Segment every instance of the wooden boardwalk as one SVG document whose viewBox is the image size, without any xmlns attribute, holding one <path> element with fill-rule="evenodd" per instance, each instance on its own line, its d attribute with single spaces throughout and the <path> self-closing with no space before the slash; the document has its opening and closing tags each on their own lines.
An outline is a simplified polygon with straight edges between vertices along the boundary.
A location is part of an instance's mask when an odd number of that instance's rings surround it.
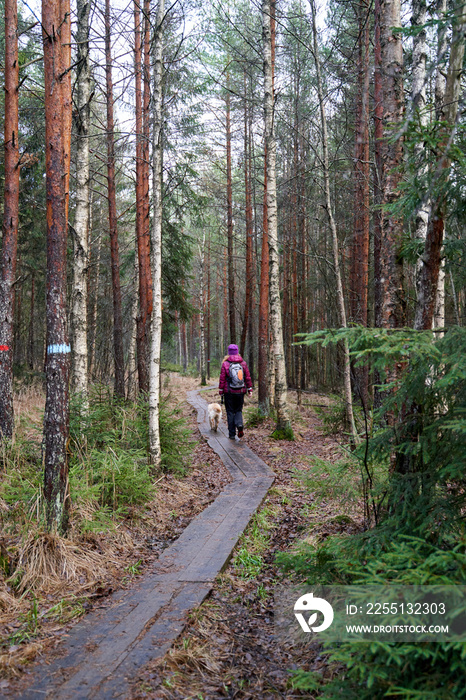
<svg viewBox="0 0 466 700">
<path fill-rule="evenodd" d="M 62 656 L 48 665 L 43 663 L 30 687 L 20 697 L 25 699 L 50 698 L 66 700 L 125 698 L 130 696 L 130 683 L 137 679 L 138 669 L 151 660 L 163 656 L 184 629 L 189 611 L 204 600 L 212 588 L 215 577 L 226 567 L 236 543 L 273 482 L 275 477 L 269 467 L 243 443 L 230 441 L 223 422 L 216 433 L 210 430 L 206 403 L 195 390 L 188 393 L 188 401 L 197 409 L 199 430 L 230 471 L 233 480 L 204 511 L 194 518 L 178 539 L 162 553 L 152 571 L 139 579 L 131 589 L 117 592 L 104 609 L 93 611 L 71 630 L 63 644 Z"/>
</svg>

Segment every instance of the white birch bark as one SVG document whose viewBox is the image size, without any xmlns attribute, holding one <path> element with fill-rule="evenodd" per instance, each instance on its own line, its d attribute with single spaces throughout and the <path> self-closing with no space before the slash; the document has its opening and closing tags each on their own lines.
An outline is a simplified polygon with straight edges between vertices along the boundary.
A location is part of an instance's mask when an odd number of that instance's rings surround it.
<svg viewBox="0 0 466 700">
<path fill-rule="evenodd" d="M 444 328 L 445 324 L 445 260 L 442 256 L 439 272 L 437 287 L 437 291 L 434 314 L 433 321 L 433 329 L 439 329 Z M 435 337 L 440 338 L 445 334 L 442 332 L 437 332 Z"/>
<path fill-rule="evenodd" d="M 442 26 L 439 31 L 437 54 L 437 66 L 435 86 L 435 104 L 436 118 L 440 120 L 445 100 L 446 82 L 445 57 L 448 49 L 447 26 Z M 437 292 L 433 322 L 433 328 L 443 328 L 445 325 L 445 262 L 443 256 L 442 259 L 437 286 Z M 437 7 L 437 18 L 439 22 L 445 21 L 445 17 L 447 10 L 447 5 L 446 0 L 439 0 Z M 438 337 L 444 334 L 437 334 Z"/>
<path fill-rule="evenodd" d="M 264 77 L 264 118 L 267 182 L 266 190 L 269 255 L 269 279 L 270 313 L 269 321 L 273 340 L 272 347 L 275 369 L 275 388 L 274 401 L 277 418 L 276 432 L 291 431 L 291 426 L 287 401 L 287 388 L 279 282 L 279 260 L 277 218 L 276 172 L 276 143 L 274 129 L 274 99 L 272 53 L 271 18 L 271 5 L 270 0 L 263 0 L 262 8 L 263 55 Z"/>
<path fill-rule="evenodd" d="M 199 245 L 200 271 L 200 277 L 199 281 L 200 293 L 199 319 L 200 331 L 200 363 L 201 383 L 202 387 L 206 385 L 206 368 L 205 345 L 205 279 L 205 255 L 204 251 L 205 245 L 205 234 L 203 234 L 202 242 Z"/>
<path fill-rule="evenodd" d="M 424 28 L 427 17 L 427 8 L 425 0 L 413 0 L 412 23 L 413 27 L 419 28 L 419 33 L 413 37 L 412 72 L 412 86 L 411 97 L 413 110 L 422 127 L 427 126 L 429 116 L 426 110 L 426 65 L 427 51 L 426 32 Z M 432 203 L 428 196 L 421 204 L 416 213 L 414 238 L 425 242 Z M 415 146 L 414 153 L 416 160 L 422 162 L 425 149 L 423 141 L 418 141 Z M 427 175 L 428 163 L 424 162 L 419 170 L 419 177 Z M 419 285 L 419 263 L 416 269 L 416 289 Z"/>
<path fill-rule="evenodd" d="M 160 365 L 162 322 L 162 291 L 161 287 L 162 239 L 162 89 L 163 67 L 163 34 L 164 0 L 158 0 L 154 38 L 153 108 L 153 199 L 154 203 L 153 218 L 151 233 L 151 261 L 153 292 L 153 306 L 151 324 L 149 397 L 149 447 L 151 463 L 156 466 L 160 466 L 161 456 L 159 419 L 160 393 Z"/>
<path fill-rule="evenodd" d="M 429 115 L 426 109 L 426 61 L 427 53 L 426 32 L 424 28 L 413 39 L 412 101 L 414 109 L 418 110 L 418 117 L 421 125 L 425 127 L 428 123 Z M 435 83 L 435 105 L 436 119 L 440 118 L 444 101 L 446 82 L 446 74 L 444 66 L 447 47 L 447 36 L 446 27 L 440 27 L 437 45 L 437 63 Z M 417 240 L 425 242 L 432 209 L 432 196 L 427 195 L 416 213 L 414 236 Z M 444 320 L 444 272 L 442 268 L 439 273 L 438 292 L 434 324 L 438 322 L 443 328 Z M 425 0 L 413 0 L 412 26 L 423 27 L 427 20 L 427 9 Z M 416 265 L 416 275 L 415 280 L 417 299 L 422 298 L 422 283 L 421 279 L 422 261 L 420 258 Z M 444 21 L 446 10 L 446 0 L 439 0 L 437 7 L 437 17 L 440 23 Z M 418 142 L 415 148 L 415 155 L 421 163 L 425 147 L 423 142 Z M 425 162 L 419 172 L 420 176 L 426 175 L 429 163 Z"/>
<path fill-rule="evenodd" d="M 438 53 L 438 68 L 435 87 L 436 109 L 436 117 L 448 126 L 441 128 L 443 139 L 439 146 L 441 152 L 436 165 L 437 172 L 445 171 L 449 179 L 451 164 L 449 150 L 456 134 L 456 124 L 461 88 L 461 82 L 465 45 L 466 19 L 466 2 L 463 0 L 455 9 L 448 67 L 445 75 L 441 68 L 445 47 L 445 36 L 442 31 L 439 36 Z M 440 318 L 444 295 L 441 256 L 440 252 L 440 263 L 434 261 L 431 252 L 434 243 L 437 251 L 443 244 L 446 209 L 445 197 L 441 196 L 433 203 L 424 252 L 419 262 L 417 303 L 415 313 L 414 328 L 421 329 L 434 325 L 435 303 L 438 309 L 438 322 L 443 328 L 444 322 Z M 436 264 L 438 265 L 437 289 L 432 289 L 436 283 L 430 284 Z M 445 6 L 439 3 L 439 20 L 443 17 Z M 435 294 L 433 314 L 429 316 L 433 294 Z M 433 242 L 427 240 L 430 231 L 434 231 Z M 438 291 L 440 282 L 440 294 Z"/>
<path fill-rule="evenodd" d="M 328 143 L 327 125 L 322 84 L 321 73 L 315 16 L 315 9 L 314 0 L 310 0 L 312 18 L 313 48 L 316 71 L 318 98 L 320 111 L 322 135 L 323 167 L 325 202 L 325 206 L 332 238 L 332 248 L 337 290 L 337 301 L 341 327 L 346 329 L 347 323 L 345 305 L 339 258 L 339 248 L 336 224 L 334 217 L 330 194 Z M 346 413 L 346 417 L 353 441 L 357 441 L 357 433 L 354 420 L 351 384 L 351 373 L 348 343 L 345 339 L 343 346 L 344 354 L 344 390 Z"/>
<path fill-rule="evenodd" d="M 88 244 L 89 238 L 90 204 L 89 193 L 90 185 L 89 146 L 90 103 L 91 81 L 89 54 L 89 17 L 91 0 L 77 0 L 77 63 L 76 94 L 77 112 L 75 120 L 76 130 L 76 203 L 73 242 L 73 277 L 72 302 L 72 390 L 82 396 L 85 411 L 87 406 L 88 386 L 87 308 L 88 298 Z"/>
<path fill-rule="evenodd" d="M 136 246 L 133 279 L 133 293 L 131 309 L 131 333 L 128 357 L 128 368 L 127 395 L 128 399 L 135 399 L 137 394 L 137 375 L 136 354 L 137 332 L 137 322 L 139 306 L 139 279 L 138 281 L 139 266 L 137 246 L 137 239 Z"/>
</svg>

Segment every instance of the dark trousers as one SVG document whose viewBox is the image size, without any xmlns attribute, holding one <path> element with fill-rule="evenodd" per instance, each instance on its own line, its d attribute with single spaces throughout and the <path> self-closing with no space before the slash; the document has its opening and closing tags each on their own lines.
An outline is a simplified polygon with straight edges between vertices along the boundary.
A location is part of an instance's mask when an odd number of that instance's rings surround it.
<svg viewBox="0 0 466 700">
<path fill-rule="evenodd" d="M 243 421 L 242 410 L 244 402 L 244 393 L 240 394 L 224 393 L 225 403 L 225 407 L 227 415 L 229 437 L 235 437 L 237 428 L 243 425 Z"/>
</svg>

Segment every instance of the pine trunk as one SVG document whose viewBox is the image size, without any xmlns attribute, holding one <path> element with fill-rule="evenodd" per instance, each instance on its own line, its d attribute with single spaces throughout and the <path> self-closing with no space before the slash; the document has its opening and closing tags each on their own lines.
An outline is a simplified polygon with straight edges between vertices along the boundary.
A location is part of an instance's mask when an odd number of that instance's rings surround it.
<svg viewBox="0 0 466 700">
<path fill-rule="evenodd" d="M 374 323 L 376 327 L 382 327 L 382 295 L 381 280 L 382 276 L 381 261 L 382 217 L 382 152 L 383 130 L 383 102 L 381 68 L 380 19 L 381 19 L 380 0 L 375 0 L 374 9 L 374 96 L 374 176 L 374 212 L 373 216 L 374 238 Z"/>
<path fill-rule="evenodd" d="M 65 112 L 65 107 L 70 100 L 69 83 L 61 80 L 69 68 L 69 52 L 61 45 L 68 32 L 59 33 L 70 18 L 64 16 L 58 0 L 42 0 L 42 18 L 44 57 L 45 95 L 47 232 L 47 274 L 46 297 L 47 334 L 46 347 L 46 400 L 44 420 L 44 495 L 46 506 L 46 518 L 48 530 L 66 531 L 68 503 L 67 495 L 68 481 L 68 468 L 67 445 L 69 430 L 69 397 L 70 351 L 66 329 L 66 244 L 67 240 L 66 191 L 66 168 L 65 145 L 69 141 L 64 129 L 70 129 L 70 123 Z"/>
<path fill-rule="evenodd" d="M 368 309 L 370 218 L 369 182 L 370 178 L 369 139 L 369 38 L 368 4 L 367 0 L 361 0 L 358 6 L 358 23 L 359 27 L 358 44 L 358 88 L 356 110 L 354 175 L 355 193 L 354 237 L 352 250 L 351 316 L 353 322 L 366 326 L 368 319 Z M 368 366 L 353 368 L 356 386 L 362 401 L 366 405 L 368 389 Z"/>
<path fill-rule="evenodd" d="M 244 106 L 244 167 L 245 189 L 246 259 L 246 278 L 245 301 L 243 325 L 240 346 L 240 355 L 244 356 L 247 334 L 250 320 L 254 279 L 253 268 L 253 253 L 252 249 L 253 239 L 253 228 L 251 198 L 251 187 L 250 174 L 248 169 L 249 163 L 248 153 L 249 137 L 248 130 L 249 120 L 247 104 L 246 83 L 246 74 L 244 74 L 244 87 L 245 91 Z"/>
<path fill-rule="evenodd" d="M 141 22 L 140 8 L 139 3 L 135 0 L 134 6 L 135 28 L 135 103 L 136 125 L 136 233 L 139 268 L 138 276 L 139 282 L 139 312 L 137 324 L 137 350 L 139 391 L 147 393 L 149 389 L 149 373 L 148 368 L 150 333 L 150 319 L 152 299 L 152 288 L 150 266 L 149 224 L 149 177 L 148 128 L 149 98 L 147 56 L 148 51 L 146 34 L 148 23 L 148 19 L 144 12 L 144 22 Z"/>
<path fill-rule="evenodd" d="M 380 325 L 385 328 L 399 328 L 405 324 L 405 310 L 403 284 L 403 273 L 401 251 L 403 227 L 403 221 L 400 213 L 394 213 L 391 209 L 399 197 L 399 186 L 403 156 L 402 135 L 395 130 L 401 130 L 403 117 L 404 100 L 403 87 L 403 58 L 401 34 L 393 30 L 401 27 L 400 10 L 400 0 L 380 0 L 381 73 L 381 83 L 383 98 L 382 182 L 382 211 L 380 253 L 380 286 L 381 296 Z"/>
<path fill-rule="evenodd" d="M 95 277 L 94 294 L 92 298 L 92 302 L 89 317 L 89 377 L 91 381 L 93 380 L 95 375 L 96 353 L 95 344 L 96 340 L 97 322 L 98 304 L 100 281 L 100 270 L 102 241 L 102 233 L 100 233 L 97 243 L 97 255 L 95 265 Z"/>
</svg>

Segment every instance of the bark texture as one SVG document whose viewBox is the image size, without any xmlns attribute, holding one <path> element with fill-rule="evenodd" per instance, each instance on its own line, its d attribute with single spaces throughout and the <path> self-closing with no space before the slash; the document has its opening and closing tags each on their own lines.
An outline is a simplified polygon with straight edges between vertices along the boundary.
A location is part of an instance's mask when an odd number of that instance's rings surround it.
<svg viewBox="0 0 466 700">
<path fill-rule="evenodd" d="M 376 321 L 376 325 L 386 328 L 401 328 L 405 322 L 405 315 L 403 285 L 403 272 L 400 252 L 402 240 L 403 222 L 400 214 L 395 214 L 388 208 L 398 200 L 403 152 L 401 130 L 404 106 L 403 83 L 403 57 L 401 37 L 400 33 L 393 30 L 401 27 L 400 0 L 380 0 L 380 44 L 381 52 L 380 75 L 383 100 L 383 138 L 381 151 L 382 165 L 382 213 L 380 247 L 380 302 L 379 317 Z"/>
<path fill-rule="evenodd" d="M 150 267 L 149 224 L 148 201 L 149 194 L 148 181 L 148 155 L 146 127 L 148 120 L 149 101 L 146 59 L 146 37 L 145 28 L 149 21 L 141 22 L 141 17 L 139 1 L 135 0 L 134 7 L 135 29 L 135 103 L 136 125 L 136 235 L 139 266 L 138 276 L 139 284 L 139 313 L 137 323 L 137 354 L 139 390 L 146 393 L 149 389 L 149 373 L 148 369 L 150 330 L 150 318 L 152 298 L 152 287 Z M 144 94 L 142 89 L 144 83 Z"/>
<path fill-rule="evenodd" d="M 263 219 L 261 251 L 261 265 L 259 299 L 259 324 L 258 355 L 258 406 L 260 414 L 264 416 L 268 416 L 270 411 L 270 400 L 268 388 L 269 384 L 267 379 L 268 373 L 268 349 L 269 327 L 268 319 L 269 317 L 269 257 L 268 236 L 267 213 L 267 180 L 266 159 L 265 157 L 264 172 L 264 186 Z"/>
<path fill-rule="evenodd" d="M 87 340 L 88 328 L 87 324 L 89 243 L 90 201 L 89 125 L 90 119 L 91 81 L 89 54 L 89 19 L 91 0 L 77 0 L 77 21 L 76 102 L 75 127 L 76 141 L 76 202 L 73 243 L 72 333 L 72 388 L 75 393 L 79 393 L 87 404 L 88 382 L 88 355 Z"/>
<path fill-rule="evenodd" d="M 160 431 L 159 421 L 160 409 L 160 364 L 162 321 L 162 284 L 161 277 L 162 255 L 162 188 L 163 184 L 162 171 L 163 160 L 162 141 L 162 111 L 163 97 L 162 90 L 163 68 L 163 34 L 164 0 L 158 0 L 154 37 L 153 82 L 153 199 L 154 203 L 153 218 L 151 233 L 151 262 L 153 289 L 153 299 L 151 339 L 149 404 L 149 446 L 151 462 L 158 467 L 161 460 Z"/>
<path fill-rule="evenodd" d="M 240 345 L 240 353 L 244 358 L 247 334 L 252 318 L 252 304 L 254 280 L 253 267 L 253 228 L 252 205 L 251 189 L 249 149 L 249 135 L 248 131 L 249 119 L 247 101 L 247 91 L 246 75 L 244 72 L 244 87 L 245 91 L 244 108 L 244 168 L 245 190 L 246 258 L 246 279 L 245 300 L 243 324 Z"/>
<path fill-rule="evenodd" d="M 0 285 L 0 440 L 12 437 L 14 422 L 12 389 L 13 381 L 14 290 L 14 284 L 16 271 L 19 205 L 19 174 L 18 113 L 18 83 L 19 73 L 17 27 L 17 0 L 5 0 L 5 108 L 4 131 L 4 194 L 3 217 L 3 236 Z"/>
<path fill-rule="evenodd" d="M 273 46 L 271 26 L 271 0 L 263 0 L 262 7 L 263 55 L 264 81 L 264 122 L 267 177 L 266 193 L 267 199 L 267 215 L 269 254 L 269 279 L 270 323 L 275 370 L 275 407 L 277 414 L 276 433 L 292 433 L 287 401 L 287 388 L 279 280 L 279 261 L 277 215 L 276 170 L 276 144 L 274 126 L 274 96 L 273 73 Z"/>
<path fill-rule="evenodd" d="M 46 143 L 46 168 L 47 272 L 46 295 L 47 336 L 46 345 L 46 400 L 44 420 L 44 492 L 48 530 L 65 531 L 67 523 L 68 458 L 66 449 L 69 431 L 69 392 L 70 354 L 66 326 L 66 256 L 67 226 L 65 145 L 68 139 L 65 129 L 69 129 L 71 125 L 63 108 L 72 97 L 67 93 L 70 84 L 62 79 L 68 69 L 69 52 L 62 47 L 63 38 L 59 32 L 70 18 L 62 14 L 63 8 L 58 0 L 44 0 L 42 4 L 42 21 L 44 56 Z"/>
<path fill-rule="evenodd" d="M 232 178 L 231 161 L 231 128 L 229 78 L 227 74 L 227 90 L 225 99 L 226 107 L 226 148 L 227 170 L 227 240 L 228 262 L 228 293 L 229 315 L 230 342 L 237 343 L 236 332 L 235 293 L 234 259 L 233 230 Z"/>
<path fill-rule="evenodd" d="M 107 108 L 107 168 L 109 228 L 110 242 L 113 301 L 113 318 L 114 362 L 115 378 L 114 389 L 116 396 L 124 399 L 125 395 L 122 306 L 119 264 L 119 250 L 116 207 L 115 176 L 114 127 L 113 92 L 112 69 L 111 40 L 110 0 L 105 1 L 105 36 Z"/>
</svg>

